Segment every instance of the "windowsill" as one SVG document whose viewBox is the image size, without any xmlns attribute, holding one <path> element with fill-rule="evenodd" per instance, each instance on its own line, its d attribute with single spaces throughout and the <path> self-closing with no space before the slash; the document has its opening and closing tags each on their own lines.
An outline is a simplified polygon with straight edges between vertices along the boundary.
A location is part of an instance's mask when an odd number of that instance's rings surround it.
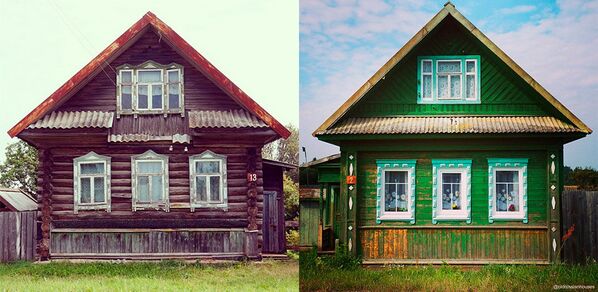
<svg viewBox="0 0 598 292">
<path fill-rule="evenodd" d="M 460 216 L 452 215 L 439 215 L 435 217 L 434 220 L 439 221 L 465 221 L 469 220 L 468 216 L 466 215 L 458 215 Z"/>
<path fill-rule="evenodd" d="M 222 209 L 225 211 L 229 210 L 228 209 L 228 207 L 227 203 L 194 203 L 192 204 L 191 205 L 191 209 Z"/>
<path fill-rule="evenodd" d="M 105 210 L 106 212 L 110 212 L 110 205 L 107 203 L 102 203 L 100 204 L 83 204 L 85 205 L 78 204 L 74 210 L 74 212 L 75 214 L 79 212 L 80 211 L 96 211 Z"/>
<path fill-rule="evenodd" d="M 389 214 L 383 215 L 378 218 L 378 220 L 383 221 L 410 221 L 414 219 L 414 217 L 412 214 L 408 213 L 409 214 Z"/>
<path fill-rule="evenodd" d="M 184 111 L 182 109 L 170 110 L 165 110 L 160 109 L 156 110 L 146 110 L 126 111 L 121 111 L 123 110 L 117 111 L 118 115 L 145 115 L 166 114 L 182 114 Z"/>
<path fill-rule="evenodd" d="M 520 221 L 525 219 L 525 214 L 520 213 L 512 214 L 498 214 L 494 213 L 491 218 L 494 220 L 514 221 Z"/>
<path fill-rule="evenodd" d="M 151 203 L 139 203 L 139 202 L 133 204 L 133 209 L 134 211 L 151 210 L 158 210 L 162 209 L 167 212 L 169 211 L 168 204 L 167 202 Z"/>
</svg>

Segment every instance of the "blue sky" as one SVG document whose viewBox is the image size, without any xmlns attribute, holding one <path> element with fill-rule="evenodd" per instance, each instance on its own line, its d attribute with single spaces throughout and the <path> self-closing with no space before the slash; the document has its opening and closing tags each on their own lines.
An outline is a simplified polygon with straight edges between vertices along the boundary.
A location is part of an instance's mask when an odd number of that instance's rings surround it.
<svg viewBox="0 0 598 292">
<path fill-rule="evenodd" d="M 354 0 L 340 1 L 301 0 L 300 5 L 300 144 L 307 148 L 308 159 L 318 158 L 338 152 L 338 147 L 319 141 L 311 136 L 312 132 L 329 116 L 442 8 L 446 1 L 415 1 Z M 559 1 L 452 1 L 456 8 L 543 86 L 588 125 L 591 129 L 598 130 L 598 117 L 595 113 L 598 108 L 598 30 L 598 1 L 563 0 Z M 594 153 L 598 148 L 598 133 L 565 145 L 565 164 L 572 166 L 591 166 L 598 169 L 598 158 Z M 305 159 L 302 152 L 300 158 Z"/>
</svg>

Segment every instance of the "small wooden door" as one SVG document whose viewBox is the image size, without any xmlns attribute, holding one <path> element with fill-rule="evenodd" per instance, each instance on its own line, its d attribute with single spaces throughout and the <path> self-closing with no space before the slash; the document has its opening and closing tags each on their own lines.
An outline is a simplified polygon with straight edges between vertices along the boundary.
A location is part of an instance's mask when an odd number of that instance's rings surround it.
<svg viewBox="0 0 598 292">
<path fill-rule="evenodd" d="M 264 209 L 263 232 L 263 246 L 262 253 L 278 253 L 283 252 L 284 246 L 283 247 L 284 225 L 279 222 L 284 222 L 284 215 L 280 211 L 281 203 L 278 197 L 278 193 L 275 191 L 264 191 Z"/>
</svg>

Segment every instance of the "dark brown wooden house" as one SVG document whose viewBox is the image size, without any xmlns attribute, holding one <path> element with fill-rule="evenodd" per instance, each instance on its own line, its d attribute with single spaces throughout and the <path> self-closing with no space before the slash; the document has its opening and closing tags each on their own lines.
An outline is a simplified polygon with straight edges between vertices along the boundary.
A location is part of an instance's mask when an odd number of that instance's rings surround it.
<svg viewBox="0 0 598 292">
<path fill-rule="evenodd" d="M 263 226 L 274 222 L 264 222 L 263 218 L 280 218 L 281 214 L 264 214 L 264 189 L 270 180 L 278 181 L 282 177 L 266 177 L 261 154 L 262 145 L 280 138 L 287 138 L 290 132 L 233 83 L 167 25 L 149 11 L 137 22 L 8 132 L 11 137 L 19 137 L 39 149 L 38 193 L 41 227 L 38 248 L 40 258 L 190 258 L 261 259 L 263 238 L 273 238 Z M 280 252 L 285 242 L 276 245 L 267 252 Z M 283 200 L 281 189 L 275 197 Z M 273 176 L 283 173 L 274 171 Z"/>
</svg>

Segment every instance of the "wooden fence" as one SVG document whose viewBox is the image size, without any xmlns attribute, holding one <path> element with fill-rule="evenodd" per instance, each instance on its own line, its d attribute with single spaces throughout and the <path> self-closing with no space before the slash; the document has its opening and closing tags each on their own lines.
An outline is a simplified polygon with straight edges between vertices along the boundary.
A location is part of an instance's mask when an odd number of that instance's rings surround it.
<svg viewBox="0 0 598 292">
<path fill-rule="evenodd" d="M 36 234 L 37 230 L 36 225 L 36 211 L 27 211 L 25 212 L 0 212 L 0 262 L 8 262 L 20 260 L 27 260 L 31 261 L 35 259 L 36 249 Z"/>
<path fill-rule="evenodd" d="M 584 263 L 598 261 L 598 191 L 588 191 L 568 190 L 563 193 L 562 200 L 562 233 L 565 234 L 570 227 L 575 223 L 575 227 L 571 237 L 565 243 L 562 251 L 564 260 L 569 263 Z"/>
</svg>

